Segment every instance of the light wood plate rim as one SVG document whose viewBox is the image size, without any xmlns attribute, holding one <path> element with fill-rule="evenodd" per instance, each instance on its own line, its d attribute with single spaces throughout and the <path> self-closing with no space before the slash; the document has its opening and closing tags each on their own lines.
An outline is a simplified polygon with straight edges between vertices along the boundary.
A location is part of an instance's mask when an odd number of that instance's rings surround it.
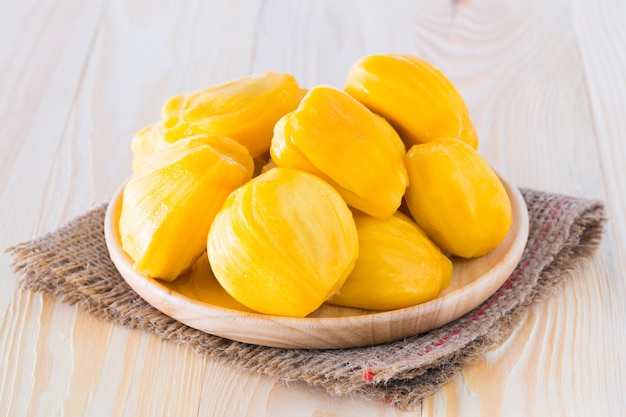
<svg viewBox="0 0 626 417">
<path fill-rule="evenodd" d="M 121 248 L 118 226 L 124 183 L 116 192 L 107 208 L 104 227 L 106 243 L 111 259 L 125 281 L 147 302 L 161 312 L 191 327 L 207 333 L 246 343 L 286 348 L 326 349 L 356 347 L 384 343 L 416 335 L 444 325 L 466 314 L 477 307 L 498 290 L 514 270 L 524 250 L 528 236 L 528 214 L 525 202 L 519 190 L 502 179 L 511 201 L 513 212 L 513 223 L 508 235 L 498 248 L 483 257 L 472 260 L 454 260 L 455 270 L 459 264 L 471 271 L 472 263 L 480 262 L 487 265 L 487 270 L 466 284 L 456 288 L 452 285 L 435 299 L 419 305 L 396 310 L 380 312 L 357 312 L 353 309 L 332 308 L 344 315 L 336 317 L 311 317 L 299 318 L 272 316 L 235 310 L 213 305 L 188 297 L 169 288 L 159 281 L 137 272 L 132 265 L 132 261 Z"/>
</svg>

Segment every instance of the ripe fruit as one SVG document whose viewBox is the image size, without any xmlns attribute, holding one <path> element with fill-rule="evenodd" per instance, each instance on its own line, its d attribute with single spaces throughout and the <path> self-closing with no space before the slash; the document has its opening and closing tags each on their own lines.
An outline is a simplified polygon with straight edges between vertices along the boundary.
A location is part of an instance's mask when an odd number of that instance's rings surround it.
<svg viewBox="0 0 626 417">
<path fill-rule="evenodd" d="M 164 125 L 164 138 L 169 142 L 173 142 L 181 138 L 198 134 L 206 134 L 228 136 L 246 147 L 253 158 L 269 150 L 275 122 L 285 114 L 296 108 L 300 100 L 302 92 L 293 76 L 282 73 L 267 72 L 260 74 L 253 74 L 222 84 L 209 87 L 199 91 L 170 98 L 163 107 L 162 114 Z"/>
<path fill-rule="evenodd" d="M 451 139 L 444 139 L 413 146 L 406 155 L 406 161 L 410 182 L 406 195 L 407 204 L 415 221 L 440 248 L 448 253 L 466 258 L 481 256 L 491 251 L 506 237 L 512 221 L 512 212 L 509 197 L 502 183 L 494 171 L 475 149 L 460 141 Z"/>
<path fill-rule="evenodd" d="M 347 94 L 332 87 L 313 87 L 305 96 L 296 110 L 286 115 L 276 124 L 271 147 L 272 160 L 279 167 L 288 167 L 304 170 L 320 177 L 336 188 L 349 205 L 373 216 L 383 218 L 391 216 L 399 207 L 408 181 L 403 159 L 405 152 L 404 144 L 390 125 Z"/>
<path fill-rule="evenodd" d="M 345 91 L 376 113 L 386 118 L 396 129 L 409 148 L 413 145 L 427 142 L 441 138 L 455 138 L 467 143 L 474 148 L 478 148 L 478 140 L 469 116 L 469 112 L 464 101 L 452 83 L 437 69 L 425 60 L 417 57 L 408 55 L 387 54 L 366 56 L 355 63 L 351 68 L 345 84 Z"/>
<path fill-rule="evenodd" d="M 431 242 L 423 231 L 407 216 L 398 212 L 391 217 L 383 220 L 362 213 L 354 212 L 359 242 L 359 257 L 353 270 L 340 290 L 341 291 L 328 302 L 338 305 L 374 310 L 392 310 L 419 304 L 433 299 L 449 284 L 452 272 L 452 262 Z"/>
<path fill-rule="evenodd" d="M 264 314 L 303 317 L 315 310 L 327 299 L 339 289 L 354 266 L 358 253 L 358 242 L 355 224 L 350 210 L 335 189 L 317 177 L 299 170 L 284 168 L 274 168 L 248 182 L 229 196 L 220 212 L 216 216 L 208 236 L 208 257 L 216 278 L 231 296 L 247 307 Z"/>
<path fill-rule="evenodd" d="M 206 248 L 206 237 L 214 217 L 231 191 L 243 184 L 253 175 L 253 162 L 246 149 L 231 139 L 217 136 L 201 135 L 181 140 L 156 153 L 144 164 L 143 169 L 133 175 L 124 188 L 119 227 L 123 250 L 134 260 L 134 269 L 149 276 L 170 281 L 191 266 Z"/>
</svg>

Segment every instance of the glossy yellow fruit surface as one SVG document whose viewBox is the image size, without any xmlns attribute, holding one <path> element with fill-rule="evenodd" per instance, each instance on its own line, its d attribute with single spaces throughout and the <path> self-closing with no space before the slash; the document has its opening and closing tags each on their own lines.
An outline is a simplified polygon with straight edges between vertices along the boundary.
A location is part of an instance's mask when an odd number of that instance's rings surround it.
<svg viewBox="0 0 626 417">
<path fill-rule="evenodd" d="M 356 62 L 351 68 L 344 87 L 345 91 L 376 113 L 386 118 L 396 129 L 407 145 L 407 149 L 416 144 L 428 142 L 440 138 L 455 138 L 467 143 L 476 149 L 478 145 L 478 139 L 470 119 L 466 104 L 454 86 L 443 74 L 424 59 L 408 55 L 387 54 L 367 56 Z"/>
<path fill-rule="evenodd" d="M 408 180 L 403 158 L 405 154 L 404 145 L 396 132 L 384 119 L 374 114 L 364 106 L 345 93 L 332 87 L 319 86 L 310 89 L 296 110 L 286 115 L 276 124 L 270 150 L 273 162 L 279 167 L 288 167 L 300 169 L 321 177 L 336 188 L 349 205 L 373 216 L 383 218 L 391 216 L 400 205 Z"/>
<path fill-rule="evenodd" d="M 358 254 L 358 239 L 353 217 L 348 207 L 336 190 L 318 177 L 299 170 L 284 168 L 274 168 L 248 182 L 229 196 L 220 212 L 216 216 L 208 236 L 208 255 L 213 272 L 220 283 L 237 301 L 258 312 L 271 315 L 303 317 L 317 309 L 326 299 L 337 291 L 353 268 Z"/>
<path fill-rule="evenodd" d="M 328 302 L 338 305 L 373 310 L 392 310 L 416 305 L 436 298 L 439 293 L 449 285 L 452 272 L 452 263 L 410 218 L 399 212 L 387 219 L 381 220 L 362 213 L 354 212 L 359 241 L 359 257 L 352 272 L 338 293 Z"/>
<path fill-rule="evenodd" d="M 173 97 L 166 102 L 162 109 L 162 116 L 164 123 L 164 136 L 167 141 L 173 142 L 181 138 L 201 133 L 226 136 L 231 138 L 245 146 L 253 157 L 268 151 L 273 133 L 274 124 L 285 114 L 295 109 L 300 101 L 302 92 L 293 76 L 282 73 L 267 72 L 260 74 L 253 74 L 222 84 L 191 93 Z"/>
<path fill-rule="evenodd" d="M 413 146 L 406 155 L 406 160 L 410 181 L 406 194 L 406 200 L 412 216 L 416 222 L 441 249 L 451 254 L 467 258 L 480 256 L 492 251 L 506 236 L 512 223 L 512 211 L 509 197 L 502 183 L 494 171 L 478 152 L 468 145 L 460 141 L 452 139 L 444 139 Z"/>
<path fill-rule="evenodd" d="M 142 169 L 131 177 L 124 189 L 119 227 L 123 250 L 134 260 L 134 269 L 149 276 L 171 281 L 192 265 L 206 248 L 206 237 L 213 219 L 230 192 L 251 178 L 254 166 L 252 159 L 245 148 L 229 138 L 205 135 L 201 135 L 181 140 L 156 153 L 144 164 Z"/>
<path fill-rule="evenodd" d="M 163 125 L 162 121 L 159 121 L 142 129 L 134 135 L 131 141 L 131 150 L 133 155 L 132 164 L 133 173 L 140 170 L 148 159 L 150 159 L 152 155 L 170 145 L 163 137 Z"/>
</svg>

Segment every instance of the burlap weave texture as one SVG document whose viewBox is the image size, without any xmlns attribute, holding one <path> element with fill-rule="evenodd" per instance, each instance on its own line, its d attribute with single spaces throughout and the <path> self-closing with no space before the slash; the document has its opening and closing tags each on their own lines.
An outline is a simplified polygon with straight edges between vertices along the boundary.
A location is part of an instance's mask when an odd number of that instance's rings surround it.
<svg viewBox="0 0 626 417">
<path fill-rule="evenodd" d="M 288 381 L 300 381 L 323 389 L 332 394 L 354 394 L 389 403 L 402 409 L 411 409 L 418 400 L 434 392 L 468 365 L 481 357 L 484 352 L 505 340 L 515 325 L 524 318 L 529 306 L 543 299 L 571 277 L 582 279 L 576 271 L 584 259 L 592 255 L 601 239 L 604 221 L 604 207 L 601 202 L 524 189 L 522 193 L 529 209 L 530 231 L 526 248 L 517 268 L 501 288 L 480 306 L 460 319 L 425 334 L 381 345 L 339 350 L 306 350 L 273 348 L 240 343 L 203 333 L 178 322 L 156 310 L 130 289 L 111 262 L 105 243 L 103 225 L 106 205 L 92 210 L 52 232 L 8 249 L 13 258 L 12 267 L 20 277 L 20 285 L 25 289 L 48 293 L 99 318 L 151 333 L 168 340 L 185 345 L 202 355 L 221 360 L 241 369 L 265 374 Z"/>
</svg>

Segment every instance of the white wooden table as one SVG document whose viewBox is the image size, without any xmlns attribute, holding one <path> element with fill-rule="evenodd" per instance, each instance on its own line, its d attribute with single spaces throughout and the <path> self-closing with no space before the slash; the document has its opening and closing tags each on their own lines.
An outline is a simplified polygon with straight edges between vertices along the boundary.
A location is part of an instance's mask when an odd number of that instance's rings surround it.
<svg viewBox="0 0 626 417">
<path fill-rule="evenodd" d="M 100 321 L 48 297 L 19 290 L 6 253 L 0 256 L 0 416 L 234 415 L 239 416 L 460 416 L 617 416 L 626 414 L 626 99 L 626 0 L 471 0 L 309 1 L 263 0 L 211 1 L 0 0 L 0 245 L 1 249 L 51 230 L 108 198 L 130 173 L 130 139 L 136 131 L 159 118 L 160 105 L 169 97 L 254 72 L 273 70 L 293 73 L 305 88 L 324 83 L 341 87 L 350 64 L 363 55 L 385 51 L 422 55 L 449 76 L 466 100 L 481 141 L 479 152 L 507 178 L 517 185 L 606 201 L 610 221 L 599 251 L 558 293 L 533 310 L 507 341 L 412 411 L 407 413 L 352 397 L 335 398 L 304 385 L 283 383 L 206 360 L 183 347 Z"/>
</svg>

